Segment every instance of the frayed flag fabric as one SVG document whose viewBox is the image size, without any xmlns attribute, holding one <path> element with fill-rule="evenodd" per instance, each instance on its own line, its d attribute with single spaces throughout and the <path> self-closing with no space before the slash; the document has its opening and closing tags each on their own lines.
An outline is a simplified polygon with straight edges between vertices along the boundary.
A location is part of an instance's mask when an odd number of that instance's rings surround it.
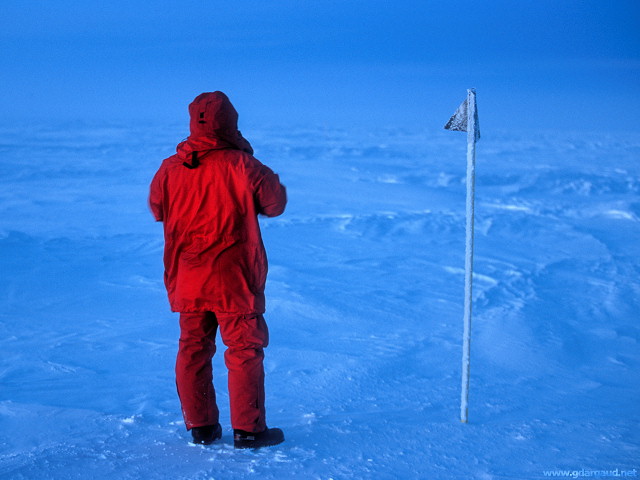
<svg viewBox="0 0 640 480">
<path fill-rule="evenodd" d="M 475 89 L 468 89 L 467 98 L 459 107 L 444 128 L 455 131 L 467 131 L 467 168 L 466 185 L 467 189 L 466 204 L 466 230 L 465 253 L 465 284 L 462 357 L 462 380 L 460 414 L 460 420 L 464 423 L 468 423 L 468 405 L 470 370 L 470 350 L 472 303 L 472 290 L 474 243 L 474 224 L 475 170 L 476 142 L 480 137 L 476 104 L 476 94 Z"/>
<path fill-rule="evenodd" d="M 475 135 L 474 136 L 476 141 L 480 139 L 480 132 L 478 118 L 477 107 L 475 103 L 475 89 L 469 89 L 467 98 L 464 100 L 447 123 L 444 128 L 448 130 L 468 132 L 470 104 L 473 111 L 473 115 Z"/>
</svg>

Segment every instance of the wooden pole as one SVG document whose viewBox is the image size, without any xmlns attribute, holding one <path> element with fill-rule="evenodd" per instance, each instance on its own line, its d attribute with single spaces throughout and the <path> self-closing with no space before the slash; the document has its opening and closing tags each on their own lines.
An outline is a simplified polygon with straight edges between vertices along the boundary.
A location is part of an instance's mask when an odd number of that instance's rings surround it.
<svg viewBox="0 0 640 480">
<path fill-rule="evenodd" d="M 467 99 L 467 165 L 466 184 L 467 188 L 466 199 L 466 231 L 465 254 L 465 283 L 463 344 L 462 361 L 462 385 L 460 415 L 461 422 L 468 423 L 468 404 L 470 369 L 470 350 L 472 307 L 472 292 L 474 241 L 474 224 L 475 176 L 475 147 L 478 129 L 476 123 L 477 118 L 476 107 L 475 89 L 469 89 Z"/>
</svg>

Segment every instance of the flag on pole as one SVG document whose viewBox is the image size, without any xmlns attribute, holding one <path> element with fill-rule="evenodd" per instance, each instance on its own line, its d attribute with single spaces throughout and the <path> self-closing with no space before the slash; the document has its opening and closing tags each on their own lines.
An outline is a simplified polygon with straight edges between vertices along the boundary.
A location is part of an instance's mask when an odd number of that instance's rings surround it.
<svg viewBox="0 0 640 480">
<path fill-rule="evenodd" d="M 469 111 L 470 95 L 468 95 L 467 99 L 464 100 L 447 123 L 444 128 L 448 130 L 467 132 L 469 120 Z M 477 109 L 473 104 L 475 131 L 475 141 L 480 140 L 480 133 Z M 471 89 L 468 91 L 473 93 L 473 101 L 475 104 L 475 89 Z"/>
<path fill-rule="evenodd" d="M 467 424 L 468 418 L 468 408 L 470 360 L 471 320 L 472 312 L 472 289 L 473 267 L 474 230 L 475 170 L 475 145 L 480 136 L 477 110 L 475 89 L 468 89 L 466 99 L 459 107 L 444 128 L 450 130 L 467 132 L 467 169 L 466 184 L 467 188 L 466 209 L 465 273 L 465 285 L 463 329 L 462 372 L 462 380 L 460 414 L 460 421 Z"/>
</svg>

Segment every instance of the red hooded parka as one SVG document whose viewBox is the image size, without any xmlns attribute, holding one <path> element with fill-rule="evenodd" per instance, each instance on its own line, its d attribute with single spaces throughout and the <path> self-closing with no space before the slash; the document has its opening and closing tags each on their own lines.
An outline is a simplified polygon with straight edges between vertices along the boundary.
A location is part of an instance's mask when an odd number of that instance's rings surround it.
<svg viewBox="0 0 640 480">
<path fill-rule="evenodd" d="M 267 260 L 256 215 L 276 216 L 283 213 L 286 203 L 286 190 L 275 173 L 252 156 L 253 150 L 237 129 L 238 114 L 225 94 L 221 92 L 200 94 L 189 106 L 190 120 L 190 136 L 177 146 L 177 153 L 163 161 L 151 184 L 149 200 L 150 207 L 157 221 L 163 221 L 165 240 L 165 283 L 172 311 L 180 312 L 214 312 L 218 314 L 260 314 L 265 312 L 264 290 L 267 271 Z"/>
</svg>

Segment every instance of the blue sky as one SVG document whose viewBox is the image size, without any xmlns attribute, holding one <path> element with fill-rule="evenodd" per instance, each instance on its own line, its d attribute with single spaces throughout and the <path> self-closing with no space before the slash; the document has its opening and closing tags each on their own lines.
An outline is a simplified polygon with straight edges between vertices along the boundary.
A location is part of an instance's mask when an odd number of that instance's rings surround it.
<svg viewBox="0 0 640 480">
<path fill-rule="evenodd" d="M 468 87 L 477 87 L 482 130 L 517 128 L 617 131 L 640 131 L 640 3 L 636 0 L 477 1 L 355 0 L 298 0 L 176 1 L 3 0 L 0 10 L 0 113 L 4 119 L 141 120 L 180 120 L 186 117 L 186 104 L 201 91 L 222 90 L 228 93 L 240 112 L 242 122 L 282 124 L 371 125 L 407 125 L 430 129 L 441 127 L 462 100 Z"/>
</svg>

